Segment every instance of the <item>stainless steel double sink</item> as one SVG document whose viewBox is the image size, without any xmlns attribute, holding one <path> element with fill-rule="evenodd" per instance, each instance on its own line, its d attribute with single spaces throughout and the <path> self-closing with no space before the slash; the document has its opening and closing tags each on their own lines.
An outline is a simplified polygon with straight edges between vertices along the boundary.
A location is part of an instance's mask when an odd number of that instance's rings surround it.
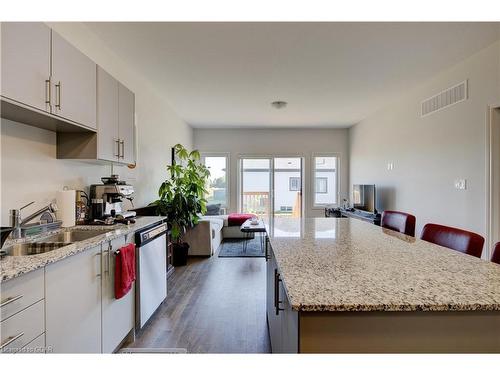
<svg viewBox="0 0 500 375">
<path fill-rule="evenodd" d="M 45 253 L 77 242 L 86 240 L 111 231 L 110 229 L 106 230 L 75 230 L 62 232 L 38 239 L 32 242 L 29 242 L 14 244 L 2 250 L 9 256 L 26 256 Z"/>
</svg>

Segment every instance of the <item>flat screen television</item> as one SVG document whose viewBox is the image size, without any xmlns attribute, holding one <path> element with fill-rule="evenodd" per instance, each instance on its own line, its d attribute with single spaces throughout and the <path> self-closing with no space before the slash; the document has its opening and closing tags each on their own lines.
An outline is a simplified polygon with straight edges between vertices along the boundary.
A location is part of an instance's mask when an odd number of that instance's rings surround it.
<svg viewBox="0 0 500 375">
<path fill-rule="evenodd" d="M 375 185 L 366 185 L 355 184 L 353 187 L 353 208 L 359 210 L 372 213 L 377 213 L 375 205 Z"/>
</svg>

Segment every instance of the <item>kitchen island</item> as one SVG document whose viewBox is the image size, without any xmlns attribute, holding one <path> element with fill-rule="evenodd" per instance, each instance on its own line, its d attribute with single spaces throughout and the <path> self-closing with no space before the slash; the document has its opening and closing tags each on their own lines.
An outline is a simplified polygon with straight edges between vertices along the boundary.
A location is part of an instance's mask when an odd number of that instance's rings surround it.
<svg viewBox="0 0 500 375">
<path fill-rule="evenodd" d="M 304 353 L 383 353 L 448 352 L 500 352 L 500 266 L 492 263 L 354 219 L 344 218 L 321 218 L 299 219 L 277 218 L 273 227 L 269 227 L 269 238 L 266 248 L 267 272 L 267 317 L 273 352 Z"/>
</svg>

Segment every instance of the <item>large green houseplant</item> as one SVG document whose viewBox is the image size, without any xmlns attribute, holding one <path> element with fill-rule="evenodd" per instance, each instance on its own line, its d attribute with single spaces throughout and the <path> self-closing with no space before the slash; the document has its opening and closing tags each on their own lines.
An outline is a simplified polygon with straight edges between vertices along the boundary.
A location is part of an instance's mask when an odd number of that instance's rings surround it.
<svg viewBox="0 0 500 375">
<path fill-rule="evenodd" d="M 209 170 L 200 162 L 200 153 L 196 150 L 189 152 L 182 145 L 178 144 L 174 146 L 175 161 L 166 167 L 171 177 L 162 183 L 159 189 L 159 199 L 155 202 L 159 214 L 167 217 L 168 222 L 171 227 L 171 233 L 174 245 L 173 254 L 174 265 L 185 265 L 187 262 L 187 256 L 189 245 L 183 241 L 183 237 L 188 229 L 194 226 L 198 223 L 200 214 L 203 215 L 206 211 L 206 201 L 205 197 L 207 180 L 210 174 Z"/>
</svg>

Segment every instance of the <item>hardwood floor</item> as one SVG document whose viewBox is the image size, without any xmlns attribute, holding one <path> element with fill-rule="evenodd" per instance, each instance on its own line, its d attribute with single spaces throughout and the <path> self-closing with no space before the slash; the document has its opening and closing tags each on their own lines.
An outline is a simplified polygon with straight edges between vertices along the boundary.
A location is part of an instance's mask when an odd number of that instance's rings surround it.
<svg viewBox="0 0 500 375">
<path fill-rule="evenodd" d="M 270 353 L 270 348 L 265 309 L 266 299 L 265 274 L 265 258 L 219 258 L 215 255 L 210 258 L 191 258 L 186 267 L 177 267 L 168 282 L 168 297 L 148 323 L 137 335 L 136 340 L 130 347 L 151 348 L 185 348 L 190 353 Z"/>
</svg>

